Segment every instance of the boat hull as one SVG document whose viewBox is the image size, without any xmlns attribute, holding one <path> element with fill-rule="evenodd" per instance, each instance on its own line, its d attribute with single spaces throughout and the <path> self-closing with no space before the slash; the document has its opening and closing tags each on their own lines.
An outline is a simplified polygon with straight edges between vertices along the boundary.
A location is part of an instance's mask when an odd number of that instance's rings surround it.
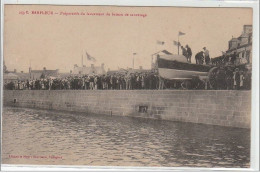
<svg viewBox="0 0 260 173">
<path fill-rule="evenodd" d="M 157 61 L 158 65 L 158 70 L 160 77 L 167 79 L 191 79 L 195 77 L 203 76 L 207 76 L 209 71 L 212 67 L 212 66 L 207 65 L 193 64 L 185 62 L 175 61 L 177 60 L 171 60 L 160 58 L 159 57 Z"/>
<path fill-rule="evenodd" d="M 192 79 L 193 77 L 200 76 L 207 76 L 208 74 L 208 72 L 189 71 L 185 70 L 170 69 L 162 68 L 158 68 L 158 70 L 160 77 L 165 78 L 163 79 L 175 80 L 173 79 L 178 80 Z"/>
</svg>

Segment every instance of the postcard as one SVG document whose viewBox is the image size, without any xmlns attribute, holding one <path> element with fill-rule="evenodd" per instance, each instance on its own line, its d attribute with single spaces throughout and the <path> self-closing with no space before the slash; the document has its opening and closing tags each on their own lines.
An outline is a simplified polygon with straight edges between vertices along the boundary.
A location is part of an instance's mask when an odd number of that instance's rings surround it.
<svg viewBox="0 0 260 173">
<path fill-rule="evenodd" d="M 252 134 L 256 125 L 253 120 L 252 99 L 253 80 L 255 59 L 254 42 L 255 37 L 254 8 L 244 7 L 231 7 L 144 6 L 96 5 L 4 4 L 3 26 L 2 105 L 2 165 L 75 166 L 126 168 L 193 168 L 206 169 L 211 168 L 222 169 L 226 168 L 251 170 L 256 156 L 252 151 Z"/>
</svg>

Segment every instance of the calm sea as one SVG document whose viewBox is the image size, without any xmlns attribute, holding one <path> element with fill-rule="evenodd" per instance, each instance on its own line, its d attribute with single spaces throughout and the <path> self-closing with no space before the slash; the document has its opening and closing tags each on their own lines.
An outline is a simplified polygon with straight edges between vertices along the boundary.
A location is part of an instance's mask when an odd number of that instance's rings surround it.
<svg viewBox="0 0 260 173">
<path fill-rule="evenodd" d="M 250 167 L 250 129 L 224 127 L 208 125 L 178 122 L 174 122 L 127 117 L 96 115 L 89 115 L 83 114 L 22 108 L 4 107 L 2 119 L 2 143 L 2 162 L 5 164 L 37 164 L 60 165 L 77 165 L 100 166 L 152 166 L 177 167 Z"/>
</svg>

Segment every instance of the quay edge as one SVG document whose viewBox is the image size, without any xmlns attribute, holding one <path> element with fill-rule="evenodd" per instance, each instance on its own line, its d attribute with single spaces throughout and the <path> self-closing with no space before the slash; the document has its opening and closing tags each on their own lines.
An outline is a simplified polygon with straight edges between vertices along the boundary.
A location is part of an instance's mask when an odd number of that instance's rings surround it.
<svg viewBox="0 0 260 173">
<path fill-rule="evenodd" d="M 3 106 L 9 106 L 55 110 L 81 112 L 99 114 L 123 116 L 128 116 L 176 121 L 198 123 L 224 126 L 244 128 L 250 128 L 251 114 L 251 91 L 223 90 L 146 90 L 3 90 Z"/>
</svg>

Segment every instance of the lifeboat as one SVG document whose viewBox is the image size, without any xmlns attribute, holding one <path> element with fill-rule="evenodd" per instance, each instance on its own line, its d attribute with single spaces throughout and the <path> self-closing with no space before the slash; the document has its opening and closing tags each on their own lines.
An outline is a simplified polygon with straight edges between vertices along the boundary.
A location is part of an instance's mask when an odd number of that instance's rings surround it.
<svg viewBox="0 0 260 173">
<path fill-rule="evenodd" d="M 161 77 L 165 79 L 172 80 L 187 80 L 191 79 L 195 77 L 204 76 L 208 76 L 208 73 L 212 67 L 211 65 L 205 65 L 188 63 L 186 57 L 182 55 L 159 55 L 161 56 L 157 56 L 157 67 L 160 78 Z"/>
</svg>

